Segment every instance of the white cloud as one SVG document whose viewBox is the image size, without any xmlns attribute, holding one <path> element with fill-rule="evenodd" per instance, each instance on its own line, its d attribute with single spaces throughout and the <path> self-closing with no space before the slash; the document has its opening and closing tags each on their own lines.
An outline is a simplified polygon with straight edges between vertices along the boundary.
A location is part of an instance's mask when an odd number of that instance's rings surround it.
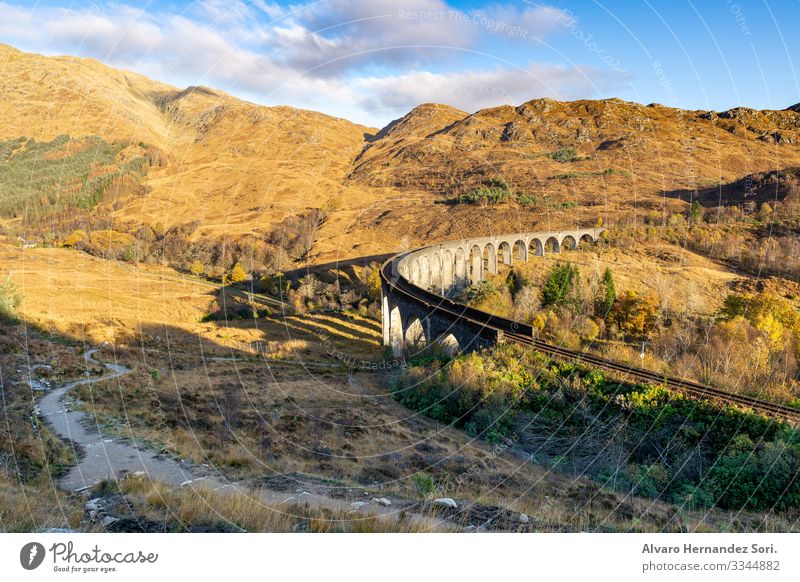
<svg viewBox="0 0 800 582">
<path fill-rule="evenodd" d="M 205 0 L 191 6 L 186 12 L 150 12 L 123 4 L 96 5 L 88 9 L 32 8 L 0 2 L 0 39 L 25 49 L 49 54 L 64 53 L 98 58 L 112 66 L 128 68 L 177 85 L 203 84 L 217 87 L 261 103 L 282 103 L 315 109 L 379 125 L 423 101 L 440 101 L 468 110 L 504 103 L 517 104 L 539 96 L 562 98 L 588 96 L 609 85 L 608 75 L 589 68 L 573 68 L 537 63 L 518 68 L 463 70 L 467 56 L 488 34 L 509 34 L 503 23 L 512 23 L 538 38 L 557 32 L 563 15 L 560 10 L 548 7 L 515 8 L 500 4 L 469 14 L 449 7 L 444 0 L 334 0 L 284 8 L 266 1 Z M 442 72 L 427 72 L 422 69 L 434 64 Z M 447 71 L 447 63 L 459 70 Z"/>
<path fill-rule="evenodd" d="M 563 100 L 600 93 L 612 87 L 618 81 L 613 74 L 604 74 L 589 68 L 570 68 L 548 64 L 534 63 L 522 68 L 500 68 L 485 70 L 475 70 L 438 74 L 422 71 L 417 71 L 395 76 L 361 78 L 355 81 L 356 92 L 366 95 L 360 100 L 366 110 L 394 109 L 404 110 L 423 102 L 439 102 L 449 104 L 469 112 L 483 108 L 503 104 L 517 105 L 536 97 L 547 97 Z"/>
<path fill-rule="evenodd" d="M 521 9 L 517 6 L 497 4 L 486 8 L 477 10 L 470 16 L 474 23 L 494 35 L 515 39 L 541 41 L 553 34 L 564 31 L 566 23 L 570 20 L 567 12 L 553 7 L 543 5 L 531 6 Z"/>
</svg>

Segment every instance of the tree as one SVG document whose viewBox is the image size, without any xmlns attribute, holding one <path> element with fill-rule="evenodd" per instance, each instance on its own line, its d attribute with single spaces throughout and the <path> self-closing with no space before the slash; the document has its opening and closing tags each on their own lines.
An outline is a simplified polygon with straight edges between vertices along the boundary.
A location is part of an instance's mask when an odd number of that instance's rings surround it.
<svg viewBox="0 0 800 582">
<path fill-rule="evenodd" d="M 228 276 L 228 281 L 230 284 L 234 284 L 242 282 L 246 280 L 249 275 L 239 261 L 232 268 Z"/>
<path fill-rule="evenodd" d="M 612 316 L 621 332 L 640 337 L 646 336 L 656 325 L 659 306 L 659 298 L 655 292 L 650 291 L 640 296 L 634 290 L 627 290 L 615 301 L 612 311 Z"/>
<path fill-rule="evenodd" d="M 74 231 L 64 239 L 63 244 L 64 247 L 73 248 L 80 243 L 88 239 L 88 234 L 84 231 L 86 230 L 78 229 Z"/>
<path fill-rule="evenodd" d="M 582 316 L 576 320 L 573 327 L 575 331 L 582 340 L 591 341 L 596 339 L 600 330 L 597 324 L 591 319 L 585 316 Z"/>
<path fill-rule="evenodd" d="M 694 224 L 698 222 L 702 217 L 702 208 L 698 200 L 694 200 L 696 201 L 692 202 L 689 214 L 690 214 L 691 222 Z"/>
<path fill-rule="evenodd" d="M 543 306 L 556 306 L 563 305 L 569 297 L 573 289 L 574 281 L 578 274 L 578 268 L 569 263 L 562 263 L 558 262 L 553 266 L 542 289 L 542 302 Z"/>
<path fill-rule="evenodd" d="M 198 276 L 202 276 L 205 272 L 205 267 L 201 261 L 196 259 L 190 264 L 190 271 L 193 275 Z"/>
<path fill-rule="evenodd" d="M 365 282 L 367 290 L 367 294 L 370 301 L 378 301 L 381 296 L 381 289 L 380 266 L 375 263 L 371 263 L 369 267 L 366 269 L 365 276 Z"/>
<path fill-rule="evenodd" d="M 0 283 L 0 323 L 17 323 L 17 309 L 21 303 L 22 297 L 18 291 L 16 285 L 11 279 L 9 275 L 4 282 Z"/>
<path fill-rule="evenodd" d="M 614 279 L 610 268 L 606 268 L 602 276 L 598 290 L 598 295 L 596 303 L 596 315 L 605 319 L 610 313 L 616 299 L 616 292 Z"/>
</svg>

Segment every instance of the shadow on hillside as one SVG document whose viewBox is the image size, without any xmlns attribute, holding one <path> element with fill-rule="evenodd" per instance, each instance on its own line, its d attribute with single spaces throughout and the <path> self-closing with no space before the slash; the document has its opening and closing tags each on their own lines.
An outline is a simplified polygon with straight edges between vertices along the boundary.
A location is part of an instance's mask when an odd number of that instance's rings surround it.
<svg viewBox="0 0 800 582">
<path fill-rule="evenodd" d="M 300 278 L 310 275 L 329 283 L 344 278 L 346 282 L 354 282 L 360 280 L 355 267 L 365 268 L 373 264 L 380 265 L 396 253 L 383 253 L 341 260 L 315 265 L 309 265 L 285 271 L 284 276 L 287 280 L 293 283 L 297 283 Z"/>
<path fill-rule="evenodd" d="M 706 188 L 693 190 L 689 189 L 681 189 L 662 191 L 663 196 L 680 200 L 690 203 L 697 201 L 704 207 L 712 208 L 720 206 L 727 206 L 740 205 L 747 202 L 752 202 L 757 205 L 782 201 L 788 196 L 793 194 L 793 186 L 800 177 L 800 168 L 790 168 L 784 170 L 752 174 L 728 183 Z"/>
</svg>

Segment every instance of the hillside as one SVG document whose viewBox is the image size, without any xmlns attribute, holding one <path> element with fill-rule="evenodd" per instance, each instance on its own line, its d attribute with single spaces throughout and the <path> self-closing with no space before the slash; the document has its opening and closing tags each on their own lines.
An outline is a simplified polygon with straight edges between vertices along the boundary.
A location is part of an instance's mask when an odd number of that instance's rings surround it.
<svg viewBox="0 0 800 582">
<path fill-rule="evenodd" d="M 73 139 L 100 138 L 112 143 L 138 144 L 161 151 L 161 162 L 148 170 L 146 178 L 147 195 L 114 205 L 114 217 L 120 221 L 140 221 L 168 226 L 199 220 L 204 227 L 195 236 L 237 235 L 259 231 L 289 215 L 339 199 L 345 212 L 349 206 L 364 207 L 374 201 L 375 195 L 342 183 L 352 160 L 361 149 L 365 133 L 374 130 L 322 114 L 288 107 L 261 107 L 234 98 L 222 92 L 201 87 L 179 90 L 132 73 L 116 70 L 89 59 L 34 56 L 0 44 L 0 115 L 9 121 L 0 128 L 0 140 L 14 140 L 23 137 L 46 143 L 65 135 Z"/>
<path fill-rule="evenodd" d="M 686 111 L 653 104 L 645 106 L 618 100 L 560 102 L 543 99 L 467 113 L 446 105 L 423 104 L 379 131 L 318 113 L 286 107 L 265 107 L 247 103 L 217 90 L 194 86 L 182 90 L 84 58 L 38 56 L 0 45 L 0 112 L 9 121 L 0 128 L 9 155 L 5 161 L 18 184 L 25 184 L 13 153 L 23 137 L 49 152 L 47 173 L 39 178 L 48 190 L 29 192 L 38 204 L 76 204 L 94 208 L 93 217 L 110 218 L 113 228 L 133 233 L 143 222 L 159 231 L 180 226 L 192 241 L 245 237 L 259 244 L 270 244 L 271 232 L 282 221 L 302 220 L 310 208 L 326 208 L 326 215 L 314 229 L 313 251 L 302 254 L 302 261 L 317 262 L 382 253 L 434 239 L 452 238 L 476 232 L 544 228 L 606 220 L 643 212 L 685 212 L 696 190 L 706 205 L 714 205 L 715 193 L 723 187 L 725 201 L 744 177 L 800 165 L 800 113 L 797 106 L 780 111 L 759 111 L 743 108 L 722 112 Z M 113 174 L 114 195 L 74 191 L 79 181 Z M 79 165 L 71 156 L 89 143 L 106 157 Z M 501 189 L 497 204 L 457 204 L 459 195 L 480 203 L 486 189 Z M 18 208 L 1 218 L 12 232 L 21 232 L 23 212 Z M 38 158 L 28 155 L 27 163 L 43 170 Z M 67 175 L 58 161 L 69 158 L 71 166 Z"/>
<path fill-rule="evenodd" d="M 676 189 L 696 189 L 733 181 L 750 173 L 783 167 L 800 159 L 800 115 L 794 110 L 762 111 L 740 108 L 720 113 L 674 109 L 655 104 L 647 106 L 617 100 L 560 102 L 539 98 L 516 107 L 506 106 L 487 109 L 459 118 L 454 109 L 448 115 L 432 116 L 429 105 L 420 106 L 408 114 L 393 128 L 366 147 L 350 176 L 351 180 L 376 186 L 390 186 L 406 189 L 424 189 L 441 194 L 459 193 L 477 186 L 488 179 L 500 178 L 535 195 L 562 197 L 584 204 L 610 201 L 621 207 L 632 205 L 636 194 L 648 199 Z M 397 131 L 410 125 L 415 131 Z"/>
</svg>

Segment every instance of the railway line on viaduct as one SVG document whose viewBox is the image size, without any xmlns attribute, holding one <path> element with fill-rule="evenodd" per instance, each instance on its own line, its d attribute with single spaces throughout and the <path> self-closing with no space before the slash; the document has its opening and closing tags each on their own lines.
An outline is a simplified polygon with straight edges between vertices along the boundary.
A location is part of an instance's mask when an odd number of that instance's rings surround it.
<svg viewBox="0 0 800 582">
<path fill-rule="evenodd" d="M 728 392 L 684 379 L 662 375 L 618 361 L 548 343 L 537 338 L 532 326 L 476 309 L 454 300 L 453 296 L 469 285 L 483 279 L 486 272 L 497 273 L 500 263 L 511 266 L 517 261 L 525 261 L 529 258 L 597 242 L 603 229 L 579 229 L 566 231 L 518 233 L 445 242 L 401 253 L 385 261 L 381 269 L 383 341 L 397 357 L 404 357 L 437 343 L 445 351 L 458 352 L 474 350 L 504 341 L 514 342 L 531 347 L 552 358 L 606 371 L 621 377 L 626 381 L 660 385 L 690 397 L 725 403 L 800 424 L 800 410 L 779 404 Z"/>
</svg>

